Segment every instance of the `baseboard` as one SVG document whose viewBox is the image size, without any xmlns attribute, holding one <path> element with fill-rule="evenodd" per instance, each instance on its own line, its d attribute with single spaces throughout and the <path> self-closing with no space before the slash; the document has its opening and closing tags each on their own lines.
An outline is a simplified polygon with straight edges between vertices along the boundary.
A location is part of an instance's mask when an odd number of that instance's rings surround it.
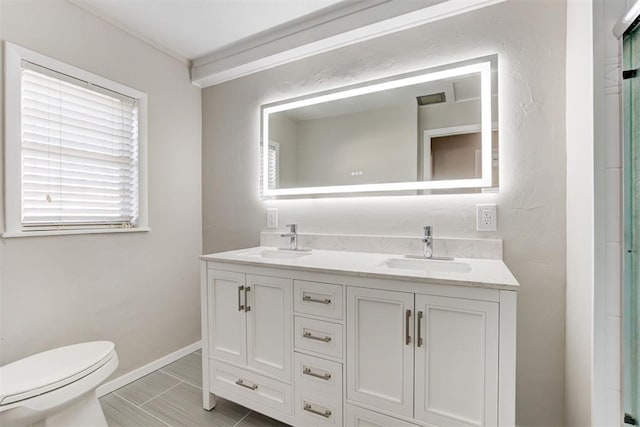
<svg viewBox="0 0 640 427">
<path fill-rule="evenodd" d="M 198 341 L 174 352 L 162 357 L 139 368 L 125 374 L 98 387 L 96 391 L 98 397 L 101 397 L 107 394 L 141 378 L 197 350 L 201 348 L 202 342 Z"/>
</svg>

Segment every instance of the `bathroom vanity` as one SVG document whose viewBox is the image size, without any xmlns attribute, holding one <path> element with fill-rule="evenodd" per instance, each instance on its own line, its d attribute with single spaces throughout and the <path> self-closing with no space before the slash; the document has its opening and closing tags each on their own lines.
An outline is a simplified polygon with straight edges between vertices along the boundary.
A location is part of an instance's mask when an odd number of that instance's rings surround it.
<svg viewBox="0 0 640 427">
<path fill-rule="evenodd" d="M 401 255 L 321 250 L 295 253 L 265 246 L 202 256 L 203 405 L 206 410 L 215 406 L 215 394 L 295 426 L 430 426 L 447 425 L 468 426 L 515 425 L 516 281 L 501 259 L 456 258 L 452 261 L 409 259 Z"/>
</svg>

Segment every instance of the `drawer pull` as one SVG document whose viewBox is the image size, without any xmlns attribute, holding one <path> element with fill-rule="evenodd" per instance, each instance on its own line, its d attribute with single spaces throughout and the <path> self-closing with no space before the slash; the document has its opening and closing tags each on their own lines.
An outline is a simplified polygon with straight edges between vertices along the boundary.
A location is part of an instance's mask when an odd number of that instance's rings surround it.
<svg viewBox="0 0 640 427">
<path fill-rule="evenodd" d="M 244 289 L 244 296 L 245 304 L 244 311 L 247 312 L 251 310 L 251 308 L 249 305 L 248 294 L 250 291 L 250 286 L 246 286 Z"/>
<path fill-rule="evenodd" d="M 238 289 L 238 311 L 242 311 L 244 310 L 244 306 L 242 303 L 242 293 L 244 290 L 244 286 L 239 286 Z"/>
<path fill-rule="evenodd" d="M 423 316 L 423 312 L 419 310 L 417 317 L 417 347 L 421 347 L 423 344 L 423 339 L 421 335 L 421 327 Z"/>
<path fill-rule="evenodd" d="M 247 388 L 251 390 L 255 390 L 259 387 L 258 386 L 257 384 L 249 385 L 244 383 L 242 379 L 238 379 L 235 383 L 237 385 Z"/>
<path fill-rule="evenodd" d="M 331 341 L 333 339 L 331 338 L 333 337 L 329 336 L 320 337 L 312 335 L 311 332 L 304 332 L 303 336 L 306 338 L 321 341 L 327 343 Z"/>
<path fill-rule="evenodd" d="M 405 321 L 405 328 L 406 334 L 405 341 L 406 345 L 411 345 L 410 326 L 411 310 L 406 310 Z"/>
<path fill-rule="evenodd" d="M 329 418 L 332 414 L 332 411 L 327 409 L 321 410 L 316 409 L 309 403 L 305 402 L 304 404 L 304 408 L 303 409 L 308 412 L 321 416 L 325 418 Z"/>
<path fill-rule="evenodd" d="M 329 373 L 320 374 L 313 372 L 310 368 L 304 367 L 303 372 L 303 374 L 318 378 L 325 380 L 330 380 L 332 375 Z"/>
<path fill-rule="evenodd" d="M 308 295 L 304 295 L 303 298 L 304 301 L 316 303 L 325 304 L 331 304 L 331 299 L 329 298 L 319 299 L 315 299 Z"/>
</svg>

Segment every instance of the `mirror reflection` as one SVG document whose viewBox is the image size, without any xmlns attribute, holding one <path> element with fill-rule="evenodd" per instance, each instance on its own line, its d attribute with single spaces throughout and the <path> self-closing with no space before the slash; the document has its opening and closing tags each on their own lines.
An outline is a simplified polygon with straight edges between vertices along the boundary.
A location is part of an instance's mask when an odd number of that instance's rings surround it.
<svg viewBox="0 0 640 427">
<path fill-rule="evenodd" d="M 389 80 L 263 107 L 263 139 L 269 142 L 263 149 L 263 195 L 283 195 L 402 190 L 416 190 L 411 194 L 469 191 L 479 192 L 484 187 L 496 187 L 498 178 L 497 163 L 498 142 L 497 125 L 497 61 L 484 59 Z"/>
</svg>

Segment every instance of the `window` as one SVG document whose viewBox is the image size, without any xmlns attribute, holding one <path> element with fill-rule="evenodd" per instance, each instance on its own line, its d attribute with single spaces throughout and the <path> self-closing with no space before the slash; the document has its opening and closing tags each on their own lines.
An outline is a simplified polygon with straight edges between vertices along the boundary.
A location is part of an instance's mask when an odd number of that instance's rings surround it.
<svg viewBox="0 0 640 427">
<path fill-rule="evenodd" d="M 5 236 L 22 235 L 146 230 L 144 133 L 145 122 L 146 96 L 142 93 L 16 46 L 7 44 L 6 72 L 7 104 L 7 134 L 5 140 L 7 159 L 7 185 L 6 199 L 7 211 L 7 224 Z"/>
</svg>

